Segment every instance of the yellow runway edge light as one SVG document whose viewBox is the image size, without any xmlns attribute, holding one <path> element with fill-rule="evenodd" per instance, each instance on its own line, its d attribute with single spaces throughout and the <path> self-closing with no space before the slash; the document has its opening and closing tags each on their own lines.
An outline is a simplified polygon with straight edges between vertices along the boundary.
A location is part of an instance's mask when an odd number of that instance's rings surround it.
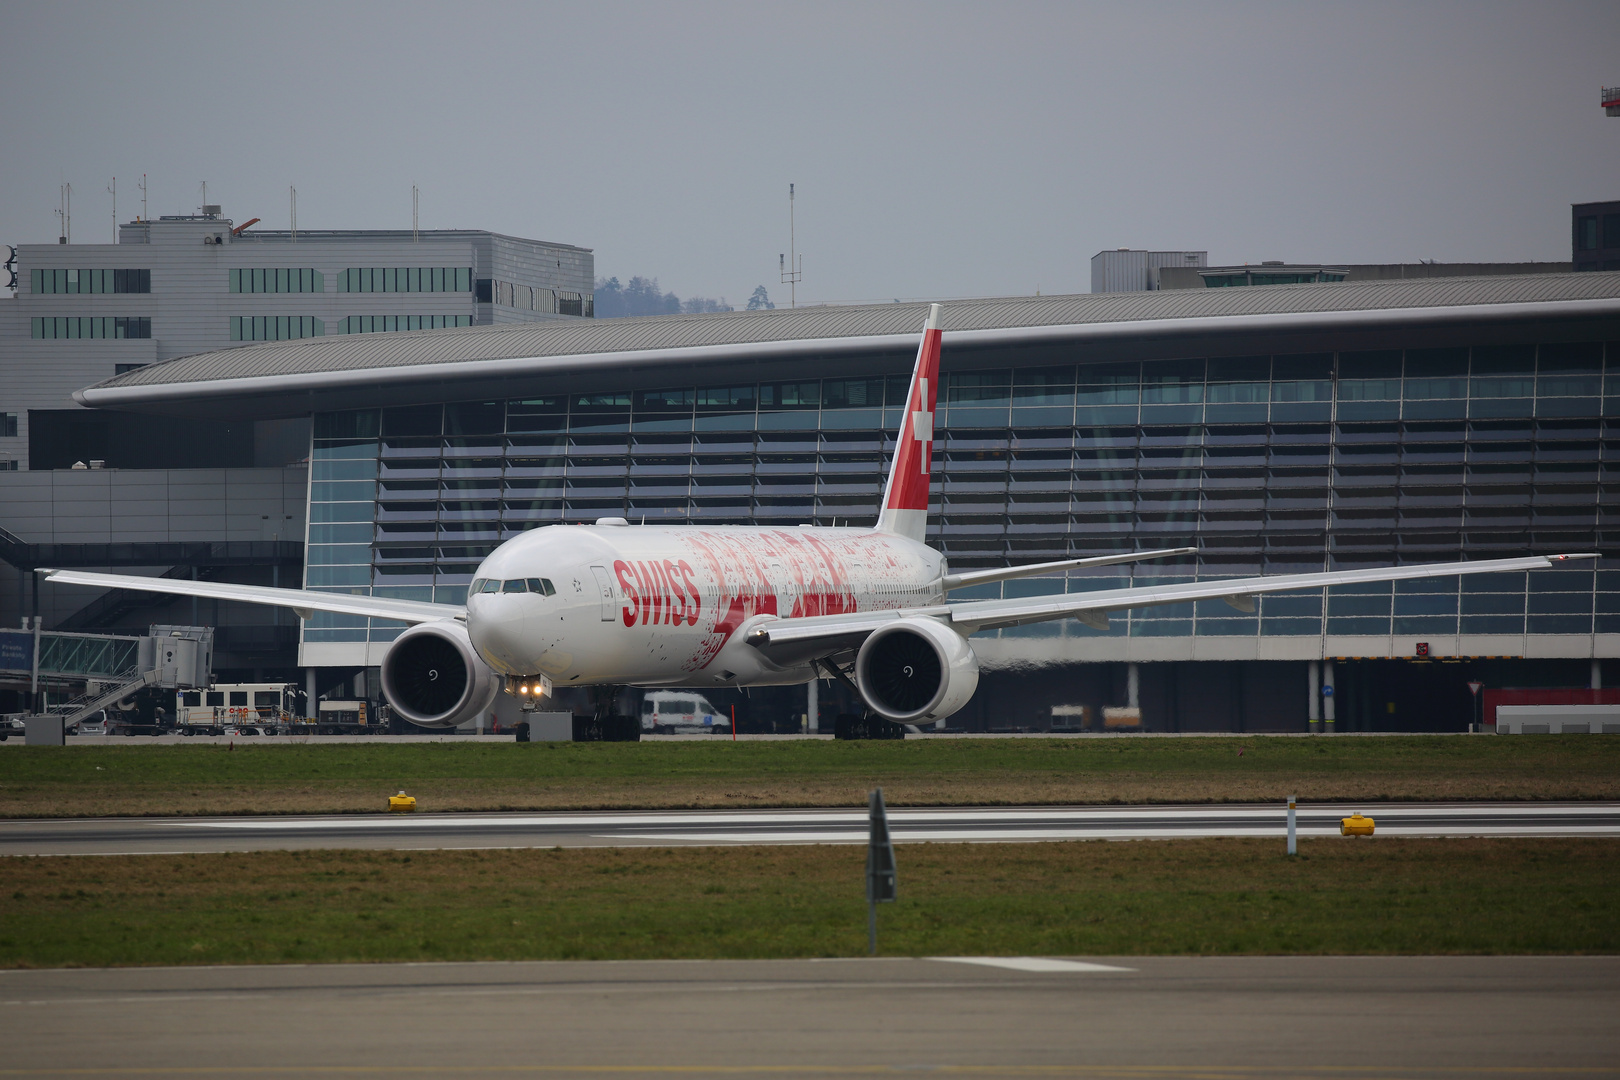
<svg viewBox="0 0 1620 1080">
<path fill-rule="evenodd" d="M 1341 835 L 1350 836 L 1370 836 L 1374 834 L 1375 823 L 1374 819 L 1366 817 L 1357 811 L 1352 816 L 1341 819 Z"/>
<path fill-rule="evenodd" d="M 413 812 L 416 808 L 416 801 L 415 797 L 407 795 L 404 791 L 400 791 L 397 795 L 389 797 L 388 804 L 389 810 L 395 812 Z"/>
</svg>

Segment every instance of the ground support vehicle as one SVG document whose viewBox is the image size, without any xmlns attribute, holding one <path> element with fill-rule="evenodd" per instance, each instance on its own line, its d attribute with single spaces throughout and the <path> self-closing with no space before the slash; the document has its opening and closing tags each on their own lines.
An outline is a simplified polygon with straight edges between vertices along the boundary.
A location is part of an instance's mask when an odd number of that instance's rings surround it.
<svg viewBox="0 0 1620 1080">
<path fill-rule="evenodd" d="M 238 684 L 217 684 L 205 689 L 180 690 L 175 697 L 175 729 L 185 735 L 268 735 L 289 733 L 300 725 L 302 692 L 292 683 L 242 683 Z"/>
<path fill-rule="evenodd" d="M 717 733 L 730 731 L 731 722 L 702 695 L 689 691 L 671 691 L 660 690 L 647 692 L 643 700 L 640 725 L 644 733 Z"/>
<path fill-rule="evenodd" d="M 387 726 L 366 701 L 348 700 L 344 701 L 320 701 L 315 726 L 315 733 L 320 735 L 383 734 L 387 733 Z"/>
</svg>

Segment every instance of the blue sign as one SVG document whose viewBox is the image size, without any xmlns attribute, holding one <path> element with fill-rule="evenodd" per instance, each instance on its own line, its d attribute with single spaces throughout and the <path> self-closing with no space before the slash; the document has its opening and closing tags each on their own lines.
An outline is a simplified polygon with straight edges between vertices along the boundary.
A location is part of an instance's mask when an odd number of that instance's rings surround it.
<svg viewBox="0 0 1620 1080">
<path fill-rule="evenodd" d="M 33 643 L 33 636 L 32 632 L 16 631 L 0 631 L 0 669 L 27 671 L 32 671 Z"/>
<path fill-rule="evenodd" d="M 1322 693 L 1324 697 L 1330 698 L 1334 696 L 1334 689 L 1332 685 L 1323 686 Z"/>
</svg>

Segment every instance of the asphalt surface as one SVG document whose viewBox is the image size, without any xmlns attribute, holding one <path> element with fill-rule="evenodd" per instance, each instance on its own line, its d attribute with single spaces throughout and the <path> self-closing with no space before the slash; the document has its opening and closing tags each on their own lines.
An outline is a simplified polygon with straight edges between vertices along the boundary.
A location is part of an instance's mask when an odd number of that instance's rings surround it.
<svg viewBox="0 0 1620 1080">
<path fill-rule="evenodd" d="M 0 821 L 0 855 L 90 855 L 341 848 L 409 850 L 544 847 L 866 843 L 867 823 L 865 810 L 742 811 L 365 815 L 289 817 L 52 819 Z M 1224 806 L 1220 807 L 1024 808 L 939 808 L 890 810 L 891 829 L 896 842 L 1017 842 L 1087 839 L 1140 839 L 1223 836 L 1283 836 L 1286 816 L 1283 807 Z M 1300 807 L 1298 823 L 1300 837 L 1338 835 L 1340 820 L 1360 808 L 1376 821 L 1376 836 L 1620 836 L 1620 803 L 1463 803 Z"/>
<path fill-rule="evenodd" d="M 1064 961 L 897 959 L 805 961 L 677 961 L 0 971 L 0 1077 L 352 1077 L 836 1077 L 945 1076 L 1246 1080 L 1250 1078 L 1620 1077 L 1620 958 L 1610 957 L 1125 957 Z"/>
</svg>

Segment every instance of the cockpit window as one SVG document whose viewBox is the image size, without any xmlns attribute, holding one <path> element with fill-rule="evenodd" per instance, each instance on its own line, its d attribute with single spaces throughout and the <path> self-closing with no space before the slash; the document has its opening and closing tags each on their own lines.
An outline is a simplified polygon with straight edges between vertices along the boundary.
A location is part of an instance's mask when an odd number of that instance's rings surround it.
<svg viewBox="0 0 1620 1080">
<path fill-rule="evenodd" d="M 526 579 L 511 579 L 504 582 L 503 592 L 508 594 L 515 593 L 522 593 L 530 591 Z"/>
<path fill-rule="evenodd" d="M 501 588 L 502 582 L 496 579 L 488 579 L 484 580 L 480 591 L 484 593 L 492 593 L 499 592 Z"/>
<path fill-rule="evenodd" d="M 554 586 L 550 579 L 540 578 L 532 578 L 527 579 L 529 591 L 547 596 L 555 595 L 556 591 Z"/>
</svg>

